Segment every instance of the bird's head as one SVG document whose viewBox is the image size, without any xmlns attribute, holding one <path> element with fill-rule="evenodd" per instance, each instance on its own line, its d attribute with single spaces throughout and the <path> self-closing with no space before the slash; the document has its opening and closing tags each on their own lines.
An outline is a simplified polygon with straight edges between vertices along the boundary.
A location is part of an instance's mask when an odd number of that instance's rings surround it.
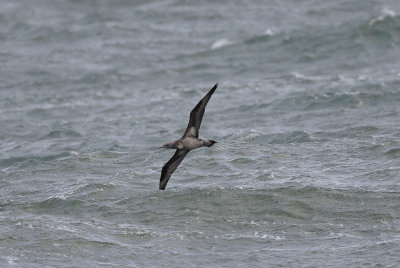
<svg viewBox="0 0 400 268">
<path fill-rule="evenodd" d="M 212 140 L 208 140 L 207 145 L 205 146 L 209 147 L 213 146 L 216 142 L 217 143 L 216 141 Z"/>
</svg>

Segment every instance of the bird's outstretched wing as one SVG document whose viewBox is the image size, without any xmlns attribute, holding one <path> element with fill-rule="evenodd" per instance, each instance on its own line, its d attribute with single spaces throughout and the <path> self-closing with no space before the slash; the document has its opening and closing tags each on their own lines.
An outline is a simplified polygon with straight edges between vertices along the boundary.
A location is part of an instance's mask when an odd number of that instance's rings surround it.
<svg viewBox="0 0 400 268">
<path fill-rule="evenodd" d="M 198 138 L 199 131 L 202 120 L 205 110 L 207 104 L 212 95 L 216 89 L 218 85 L 218 83 L 216 83 L 212 89 L 203 97 L 190 113 L 190 117 L 188 125 L 183 137 L 193 137 Z"/>
<path fill-rule="evenodd" d="M 167 184 L 172 174 L 177 168 L 189 151 L 190 150 L 177 149 L 175 153 L 169 161 L 163 166 L 160 179 L 159 188 L 161 190 L 165 190 Z"/>
</svg>

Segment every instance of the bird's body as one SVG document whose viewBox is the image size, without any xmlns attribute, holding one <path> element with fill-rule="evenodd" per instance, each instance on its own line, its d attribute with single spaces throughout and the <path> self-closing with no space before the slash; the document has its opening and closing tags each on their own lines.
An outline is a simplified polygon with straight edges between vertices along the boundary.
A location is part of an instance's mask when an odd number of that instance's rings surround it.
<svg viewBox="0 0 400 268">
<path fill-rule="evenodd" d="M 160 179 L 159 189 L 164 190 L 167 184 L 169 179 L 178 166 L 189 151 L 205 146 L 206 147 L 210 147 L 216 143 L 215 141 L 211 140 L 205 140 L 198 138 L 199 131 L 201 123 L 205 110 L 205 108 L 209 100 L 219 84 L 216 84 L 200 101 L 190 113 L 190 118 L 189 123 L 186 130 L 184 134 L 180 139 L 164 144 L 162 148 L 172 149 L 176 149 L 176 151 L 172 158 L 163 166 Z"/>
<path fill-rule="evenodd" d="M 170 143 L 164 144 L 162 148 L 171 149 L 178 149 L 191 150 L 199 148 L 205 146 L 209 147 L 210 142 L 205 140 L 193 137 L 183 137 L 179 139 Z"/>
</svg>

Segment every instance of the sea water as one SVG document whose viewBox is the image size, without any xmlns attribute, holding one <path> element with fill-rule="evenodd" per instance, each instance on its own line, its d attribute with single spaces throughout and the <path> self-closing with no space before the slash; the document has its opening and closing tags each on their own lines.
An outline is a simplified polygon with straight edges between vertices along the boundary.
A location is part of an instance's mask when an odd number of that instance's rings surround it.
<svg viewBox="0 0 400 268">
<path fill-rule="evenodd" d="M 400 259 L 400 9 L 397 1 L 316 0 L 262 1 L 151 1 L 3 0 L 0 7 L 0 267 L 398 267 Z M 175 151 L 156 148 L 181 136 L 187 125 L 190 111 L 217 81 L 220 85 L 208 104 L 199 137 L 219 141 L 215 146 L 190 152 L 171 178 L 165 191 L 157 190 L 161 169 Z"/>
</svg>

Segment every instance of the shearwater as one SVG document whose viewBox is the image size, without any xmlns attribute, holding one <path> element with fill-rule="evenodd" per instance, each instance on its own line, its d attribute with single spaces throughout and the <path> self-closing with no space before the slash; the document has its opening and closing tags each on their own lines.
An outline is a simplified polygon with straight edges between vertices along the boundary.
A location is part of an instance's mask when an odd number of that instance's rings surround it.
<svg viewBox="0 0 400 268">
<path fill-rule="evenodd" d="M 172 174 L 177 168 L 189 151 L 195 149 L 205 146 L 210 147 L 218 142 L 211 140 L 205 140 L 198 138 L 199 132 L 200 127 L 207 103 L 218 86 L 217 82 L 212 89 L 205 95 L 193 109 L 190 114 L 190 117 L 188 125 L 184 134 L 180 139 L 165 144 L 160 148 L 176 149 L 175 153 L 172 157 L 162 168 L 159 186 L 159 190 L 165 190 L 167 184 Z"/>
</svg>

